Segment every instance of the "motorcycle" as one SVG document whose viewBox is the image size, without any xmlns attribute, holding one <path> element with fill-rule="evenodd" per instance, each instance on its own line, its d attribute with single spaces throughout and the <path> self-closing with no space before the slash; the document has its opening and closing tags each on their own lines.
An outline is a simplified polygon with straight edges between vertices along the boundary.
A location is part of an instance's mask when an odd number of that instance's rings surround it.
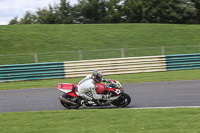
<svg viewBox="0 0 200 133">
<path fill-rule="evenodd" d="M 126 93 L 125 93 L 123 88 L 120 82 L 115 80 L 110 80 L 115 83 L 115 85 L 108 83 L 103 84 L 101 83 L 96 83 L 96 90 L 97 94 L 105 94 L 110 95 L 110 98 L 108 99 L 104 99 L 87 101 L 87 103 L 86 105 L 90 107 L 91 106 L 109 106 L 113 105 L 117 107 L 125 107 L 130 104 L 131 100 L 131 97 Z M 62 83 L 58 83 L 58 85 L 57 89 L 65 94 L 59 97 L 60 101 L 60 102 L 65 108 L 72 109 L 76 109 L 80 107 L 81 106 L 80 102 L 82 99 L 83 98 L 78 95 L 78 87 L 76 84 Z"/>
</svg>

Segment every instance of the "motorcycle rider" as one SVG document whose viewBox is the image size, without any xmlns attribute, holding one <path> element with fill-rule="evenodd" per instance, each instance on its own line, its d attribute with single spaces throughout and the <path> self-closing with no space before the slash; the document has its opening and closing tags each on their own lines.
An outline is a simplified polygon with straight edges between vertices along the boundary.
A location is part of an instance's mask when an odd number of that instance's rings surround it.
<svg viewBox="0 0 200 133">
<path fill-rule="evenodd" d="M 83 79 L 78 83 L 78 90 L 79 96 L 86 100 L 81 100 L 81 104 L 84 108 L 88 104 L 87 101 L 88 100 L 91 101 L 93 99 L 97 100 L 100 99 L 104 99 L 106 100 L 110 98 L 110 95 L 108 94 L 97 94 L 96 89 L 95 91 L 96 86 L 95 88 L 95 83 L 106 82 L 111 83 L 113 82 L 108 79 L 104 79 L 101 72 L 97 70 L 94 70 L 94 71 Z"/>
</svg>

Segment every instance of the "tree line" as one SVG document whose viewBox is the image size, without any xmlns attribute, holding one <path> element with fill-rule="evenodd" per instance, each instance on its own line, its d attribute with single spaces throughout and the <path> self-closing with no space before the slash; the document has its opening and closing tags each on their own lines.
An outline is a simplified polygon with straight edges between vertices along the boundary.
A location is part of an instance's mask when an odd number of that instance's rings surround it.
<svg viewBox="0 0 200 133">
<path fill-rule="evenodd" d="M 19 21 L 17 16 L 10 21 L 9 25 L 22 24 L 87 24 L 110 23 L 163 23 L 186 24 L 200 24 L 200 0 L 79 0 L 78 4 L 72 5 L 66 0 L 60 0 L 59 4 L 50 5 L 47 7 L 42 8 L 38 8 L 36 12 L 27 11 L 22 19 L 21 17 Z"/>
</svg>

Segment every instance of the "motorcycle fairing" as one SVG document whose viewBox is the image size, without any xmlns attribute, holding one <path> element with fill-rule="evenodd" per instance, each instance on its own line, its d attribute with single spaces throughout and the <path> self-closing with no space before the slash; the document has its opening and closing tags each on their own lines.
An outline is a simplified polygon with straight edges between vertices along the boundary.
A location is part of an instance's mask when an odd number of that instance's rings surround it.
<svg viewBox="0 0 200 133">
<path fill-rule="evenodd" d="M 77 97 L 77 93 L 76 95 L 77 91 L 77 87 L 78 88 L 76 84 L 64 83 L 59 83 L 57 88 L 58 90 L 67 94 L 74 97 Z"/>
<path fill-rule="evenodd" d="M 78 86 L 76 84 L 66 83 L 58 83 L 58 85 L 57 89 L 62 92 L 67 94 L 73 97 L 77 97 L 78 93 L 78 89 L 77 91 Z M 123 94 L 123 90 L 122 90 L 118 88 L 107 88 L 106 90 L 106 86 L 105 85 L 100 83 L 96 83 L 96 89 L 95 87 L 97 94 L 105 94 L 108 89 L 108 91 L 112 92 L 112 97 L 113 95 L 116 99 L 116 96 L 119 96 L 122 92 Z"/>
<path fill-rule="evenodd" d="M 99 94 L 104 94 L 106 90 L 105 85 L 100 83 L 95 83 L 96 87 L 95 89 L 98 95 Z"/>
</svg>

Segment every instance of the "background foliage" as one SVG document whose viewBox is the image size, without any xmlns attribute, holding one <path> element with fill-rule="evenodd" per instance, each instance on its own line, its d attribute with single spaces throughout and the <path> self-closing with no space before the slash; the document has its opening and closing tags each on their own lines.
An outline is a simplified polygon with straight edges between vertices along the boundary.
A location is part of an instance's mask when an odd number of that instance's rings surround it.
<svg viewBox="0 0 200 133">
<path fill-rule="evenodd" d="M 198 0 L 138 0 L 79 0 L 78 4 L 74 5 L 70 5 L 70 3 L 65 0 L 60 0 L 60 4 L 50 5 L 41 9 L 39 8 L 35 13 L 27 11 L 23 18 L 22 17 L 19 21 L 17 16 L 10 21 L 10 25 L 19 24 L 84 24 L 105 23 L 163 23 L 167 23 L 190 24 L 195 24 L 200 23 L 200 1 Z"/>
</svg>

